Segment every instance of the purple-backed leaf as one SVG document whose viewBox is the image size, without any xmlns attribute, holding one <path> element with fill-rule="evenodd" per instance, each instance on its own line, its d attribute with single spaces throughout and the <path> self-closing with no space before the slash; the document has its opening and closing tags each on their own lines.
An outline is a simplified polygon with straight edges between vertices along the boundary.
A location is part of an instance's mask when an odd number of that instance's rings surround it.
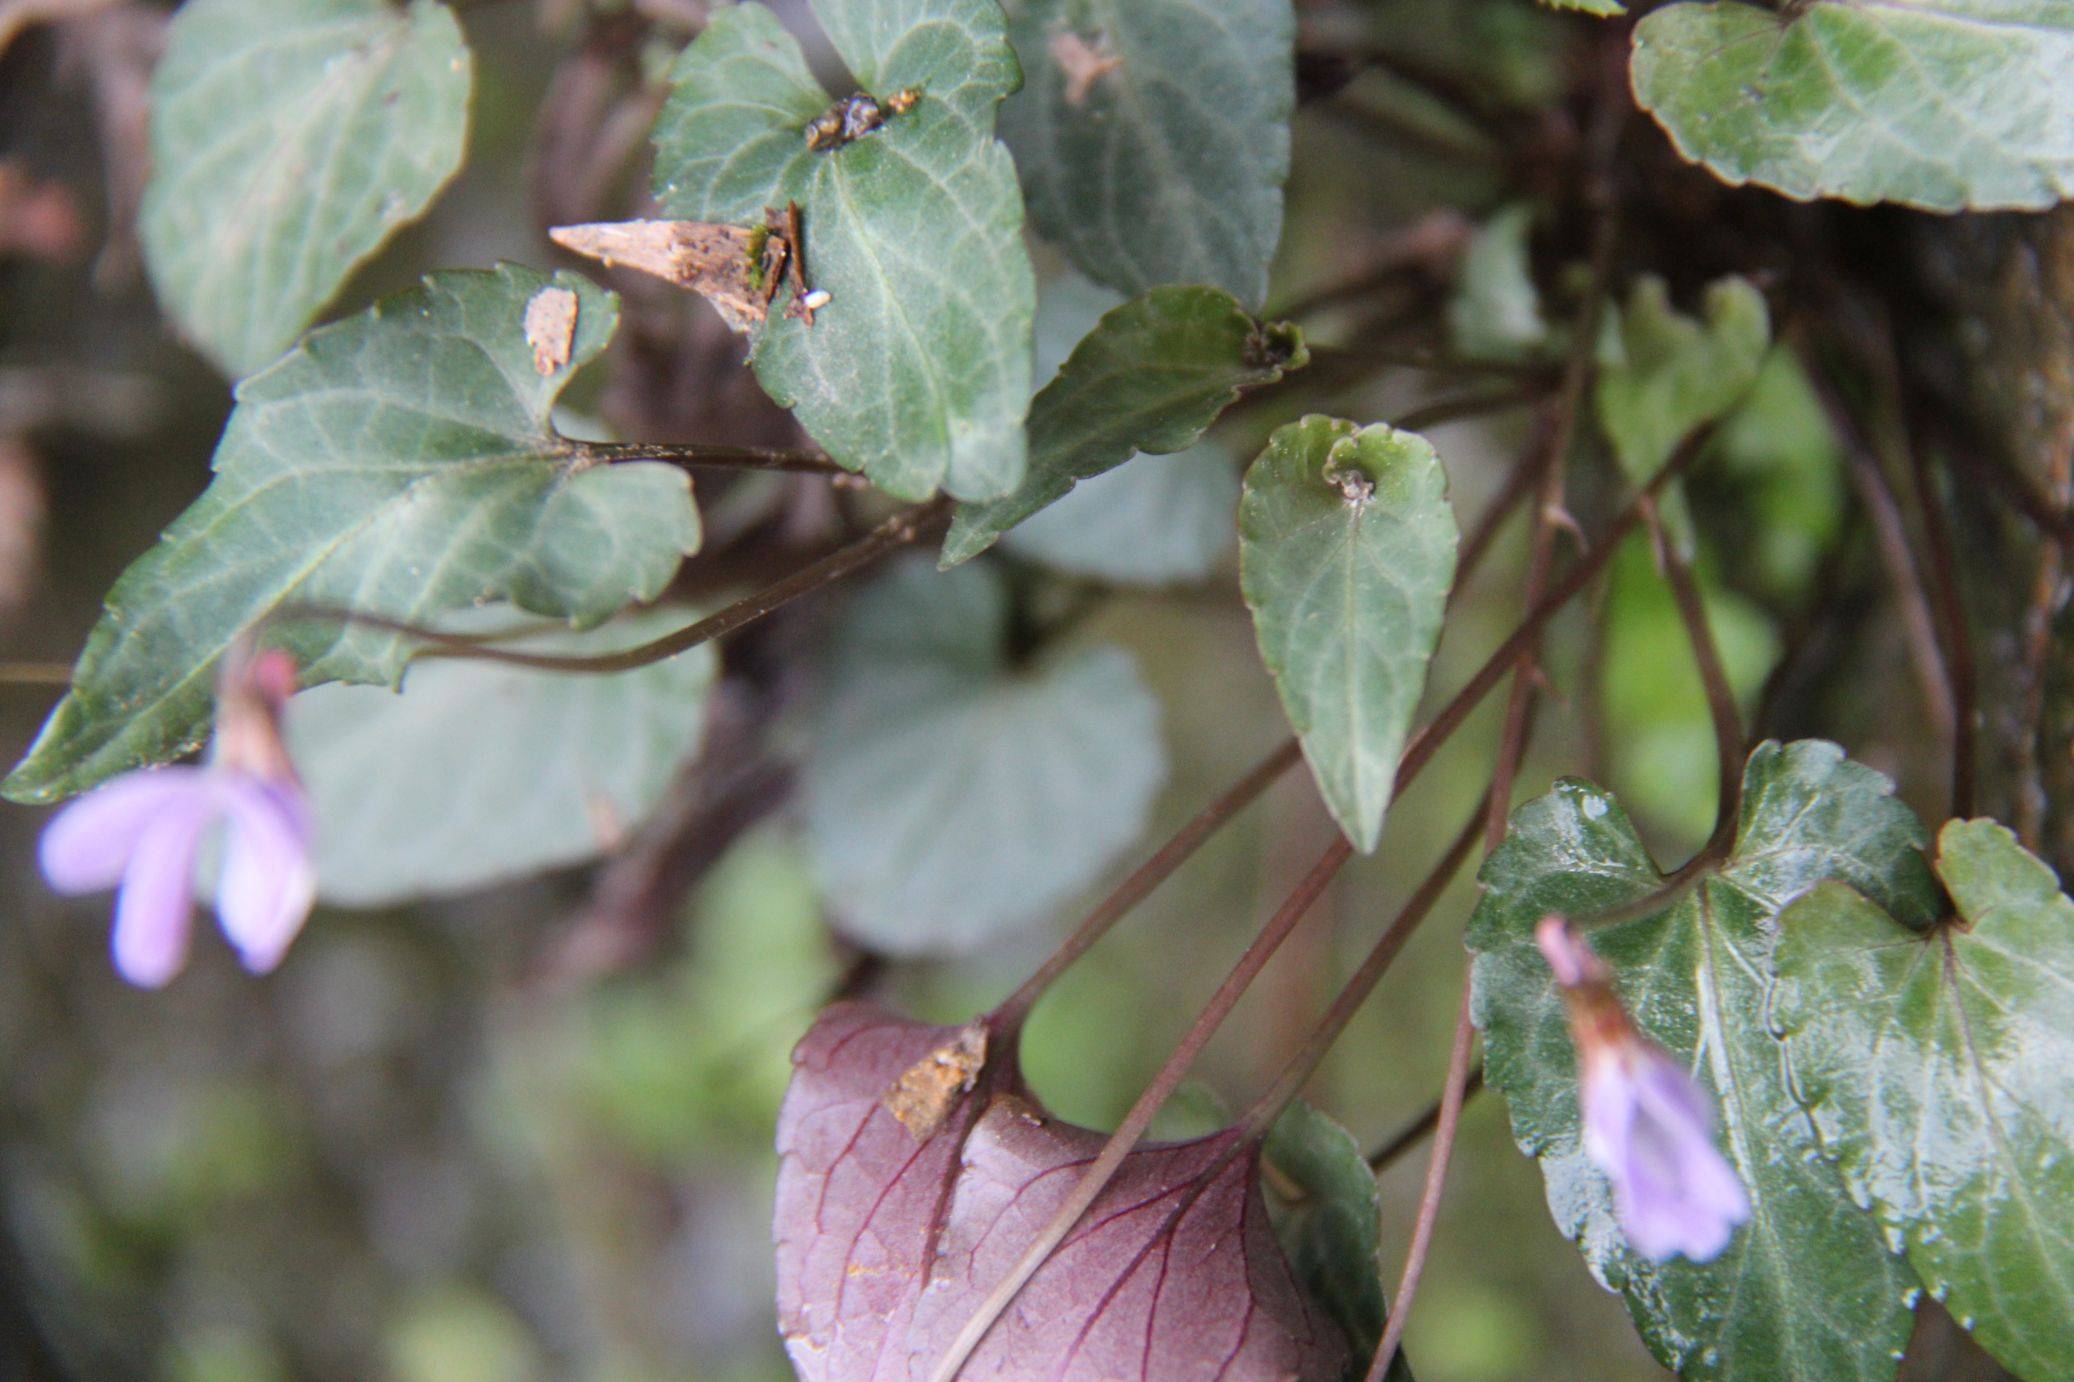
<svg viewBox="0 0 2074 1382">
<path fill-rule="evenodd" d="M 1012 1054 L 987 1050 L 983 1027 L 928 1027 L 858 1004 L 840 1004 L 826 1012 L 795 1053 L 795 1075 L 780 1116 L 776 1235 L 780 1326 L 795 1367 L 809 1380 L 926 1378 L 969 1318 L 1067 1196 L 1105 1138 L 1047 1115 L 1021 1086 Z M 1339 1377 L 1349 1358 L 1342 1333 L 1303 1291 L 1275 1239 L 1259 1187 L 1257 1146 L 1236 1146 L 1228 1134 L 1135 1150 L 1081 1221 L 1005 1312 L 961 1373 L 961 1378 Z"/>
</svg>

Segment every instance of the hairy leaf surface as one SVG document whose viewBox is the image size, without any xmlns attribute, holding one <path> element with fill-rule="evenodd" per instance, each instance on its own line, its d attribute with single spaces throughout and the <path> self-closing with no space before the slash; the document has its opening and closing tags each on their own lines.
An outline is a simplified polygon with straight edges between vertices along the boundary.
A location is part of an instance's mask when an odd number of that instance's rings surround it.
<svg viewBox="0 0 2074 1382">
<path fill-rule="evenodd" d="M 1025 88 L 1002 109 L 1003 136 L 1014 151 L 1036 227 L 1091 278 L 1129 294 L 1170 282 L 1216 285 L 1256 310 L 1265 298 L 1269 265 L 1280 237 L 1293 108 L 1295 19 L 1290 0 L 1009 0 L 1010 36 L 1026 75 Z"/>
<path fill-rule="evenodd" d="M 1381 424 L 1363 428 L 1342 420 L 1313 415 L 1277 430 L 1246 476 L 1240 511 L 1242 585 L 1264 659 L 1329 808 L 1350 839 L 1363 851 L 1374 849 L 1389 801 L 1399 758 L 1423 689 L 1454 571 L 1457 530 L 1440 461 L 1425 439 Z"/>
<path fill-rule="evenodd" d="M 1936 867 L 1956 905 L 1960 922 L 1925 932 L 1899 924 L 1876 903 L 1840 883 L 1822 887 L 1795 904 L 1782 916 L 1776 1013 L 1793 1077 L 1824 1144 L 1857 1199 L 1906 1244 L 1909 1261 L 1926 1284 L 1990 1352 L 2023 1377 L 2059 1376 L 2074 1355 L 2074 1042 L 2074 908 L 2053 873 L 1992 820 L 1950 821 L 1940 834 Z"/>
<path fill-rule="evenodd" d="M 809 149 L 805 130 L 834 100 L 810 74 L 797 42 L 769 10 L 755 3 L 723 7 L 678 62 L 656 136 L 655 187 L 668 216 L 760 226 L 769 210 L 800 204 L 806 278 L 828 300 L 811 316 L 773 310 L 755 336 L 753 358 L 759 381 L 836 460 L 899 497 L 920 499 L 942 487 L 962 499 L 990 498 L 1010 490 L 1023 476 L 1034 289 L 1012 159 L 993 135 L 996 107 L 1020 79 L 995 0 L 815 0 L 814 10 L 844 61 L 882 111 L 884 124 L 828 149 Z M 905 92 L 915 101 L 903 114 L 892 109 Z"/>
<path fill-rule="evenodd" d="M 1650 1262 L 1629 1250 L 1615 1220 L 1609 1187 L 1581 1147 L 1574 1055 L 1561 1001 L 1532 937 L 1538 918 L 1554 911 L 1588 925 L 1593 916 L 1650 896 L 1665 880 L 1618 804 L 1589 784 L 1570 779 L 1515 812 L 1509 837 L 1483 868 L 1485 895 L 1469 925 L 1475 1018 L 1484 1035 L 1487 1080 L 1507 1098 L 1515 1137 L 1542 1165 L 1551 1213 L 1603 1284 L 1622 1293 L 1645 1341 L 1666 1367 L 1702 1377 L 1890 1378 L 1911 1326 L 1909 1274 L 1815 1150 L 1815 1133 L 1794 1102 L 1766 1016 L 1780 908 L 1824 879 L 1846 879 L 1920 925 L 1936 914 L 1936 890 L 1920 853 L 1921 827 L 1883 778 L 1820 741 L 1760 745 L 1748 761 L 1739 829 L 1730 859 L 1655 911 L 1589 932 L 1592 947 L 1613 969 L 1620 996 L 1640 1029 L 1690 1067 L 1718 1106 L 1720 1147 L 1750 1194 L 1751 1219 L 1712 1263 Z"/>
<path fill-rule="evenodd" d="M 1779 10 L 1729 0 L 1659 6 L 1636 26 L 1632 67 L 1635 93 L 1685 155 L 1731 183 L 1755 183 L 1797 199 L 1833 197 L 1856 203 L 1897 202 L 1934 211 L 2045 208 L 2074 192 L 2074 6 L 2054 0 L 1820 0 Z"/>
<path fill-rule="evenodd" d="M 1021 1089 L 1001 1055 L 984 1050 L 983 1028 L 930 1027 L 849 1002 L 827 1010 L 795 1052 L 795 1075 L 778 1122 L 780 1165 L 775 1222 L 781 1332 L 796 1370 L 807 1379 L 905 1379 L 927 1375 L 977 1307 L 1063 1201 L 1104 1138 L 1050 1116 Z M 989 1333 L 962 1375 L 1021 1376 L 1040 1358 L 1048 1376 L 1075 1378 L 1336 1378 L 1348 1355 L 1340 1330 L 1309 1300 L 1276 1243 L 1258 1184 L 1258 1153 L 1219 1136 L 1138 1149 Z M 927 1087 L 933 1124 L 914 1116 L 916 1087 Z"/>
<path fill-rule="evenodd" d="M 277 365 L 241 384 L 208 489 L 118 581 L 74 671 L 73 687 L 5 788 L 16 800 L 53 801 L 130 767 L 169 760 L 197 747 L 207 731 L 217 661 L 241 633 L 286 604 L 339 607 L 417 622 L 496 599 L 585 626 L 660 593 L 700 535 L 687 477 L 663 464 L 593 465 L 548 422 L 555 399 L 573 372 L 600 352 L 615 328 L 616 299 L 577 276 L 507 266 L 491 271 L 449 271 L 309 336 Z M 296 654 L 306 686 L 326 681 L 391 682 L 403 671 L 410 640 L 366 626 L 305 617 L 275 626 L 268 637 Z M 550 287 L 577 294 L 578 309 L 565 365 L 542 375 L 523 324 L 529 302 Z"/>
<path fill-rule="evenodd" d="M 372 686 L 328 685 L 298 696 L 288 722 L 289 745 L 316 811 L 319 896 L 339 904 L 373 906 L 421 895 L 463 891 L 598 856 L 644 818 L 697 744 L 718 659 L 711 644 L 660 663 L 610 676 L 569 675 L 479 661 L 427 658 L 409 669 L 400 695 Z M 583 634 L 555 633 L 499 642 L 533 651 L 599 653 L 632 646 L 685 625 L 694 615 L 681 608 L 658 608 Z M 507 611 L 484 611 L 482 616 L 448 622 L 458 632 L 481 634 L 525 626 Z"/>
<path fill-rule="evenodd" d="M 899 954 L 963 952 L 1047 917 L 1134 844 L 1167 769 L 1157 706 L 1128 654 L 1109 645 L 1078 649 L 1021 670 L 1008 666 L 1008 599 L 998 571 L 984 565 L 937 573 L 919 556 L 896 565 L 858 597 L 838 637 L 829 686 L 803 774 L 803 810 L 814 861 L 840 927 L 874 949 Z"/>
<path fill-rule="evenodd" d="M 150 275 L 161 300 L 187 334 L 233 376 L 248 374 L 272 361 L 397 228 L 419 216 L 462 163 L 471 85 L 471 58 L 451 11 L 432 0 L 401 6 L 380 0 L 191 0 L 174 15 L 152 86 L 152 174 L 139 227 Z"/>
</svg>

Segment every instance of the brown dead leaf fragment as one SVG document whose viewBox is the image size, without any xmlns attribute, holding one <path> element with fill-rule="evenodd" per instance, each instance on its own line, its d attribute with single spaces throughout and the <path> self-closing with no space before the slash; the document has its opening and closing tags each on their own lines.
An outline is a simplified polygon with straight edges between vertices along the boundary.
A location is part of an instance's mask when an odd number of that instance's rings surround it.
<svg viewBox="0 0 2074 1382">
<path fill-rule="evenodd" d="M 1067 1196 L 1105 1138 L 1047 1115 L 1020 1085 L 1012 1052 L 975 1050 L 974 1030 L 912 1023 L 858 1002 L 829 1008 L 801 1043 L 778 1125 L 780 1166 L 774 1227 L 780 1326 L 799 1376 L 836 1382 L 926 1378 L 979 1305 Z M 1139 1149 L 997 1323 L 961 1372 L 961 1378 L 1338 1378 L 1349 1357 L 1341 1332 L 1304 1292 L 1275 1241 L 1259 1186 L 1257 1149 L 1220 1136 Z M 911 1078 L 943 1098 L 935 1135 L 919 1141 L 889 1105 Z M 975 1058 L 969 1090 L 960 1071 Z"/>
<path fill-rule="evenodd" d="M 1105 39 L 1099 36 L 1092 42 L 1069 28 L 1053 33 L 1047 47 L 1065 78 L 1065 99 L 1068 105 L 1077 107 L 1084 104 L 1095 83 L 1102 78 L 1123 68 L 1123 58 L 1105 49 Z"/>
<path fill-rule="evenodd" d="M 972 1089 L 985 1059 L 988 1032 L 983 1024 L 975 1023 L 959 1030 L 956 1036 L 909 1067 L 885 1094 L 882 1102 L 918 1142 L 927 1140 L 940 1126 L 958 1097 Z"/>
<path fill-rule="evenodd" d="M 556 227 L 548 232 L 555 244 L 611 267 L 626 266 L 700 293 L 710 301 L 734 330 L 746 332 L 764 321 L 776 279 L 783 276 L 790 247 L 767 229 L 687 221 L 640 220 Z"/>
<path fill-rule="evenodd" d="M 567 365 L 571 354 L 579 308 L 579 297 L 569 289 L 551 287 L 540 290 L 529 301 L 523 317 L 523 328 L 526 340 L 532 349 L 534 369 L 543 377 L 552 375 Z"/>
</svg>

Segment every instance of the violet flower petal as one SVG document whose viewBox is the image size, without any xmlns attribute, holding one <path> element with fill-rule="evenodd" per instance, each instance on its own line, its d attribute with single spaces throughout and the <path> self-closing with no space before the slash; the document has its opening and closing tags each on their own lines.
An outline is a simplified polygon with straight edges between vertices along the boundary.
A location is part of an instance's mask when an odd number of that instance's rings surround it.
<svg viewBox="0 0 2074 1382">
<path fill-rule="evenodd" d="M 1749 1217 L 1748 1196 L 1714 1143 L 1712 1110 L 1698 1084 L 1667 1056 L 1652 1047 L 1594 1072 L 1585 1100 L 1587 1150 L 1612 1181 L 1617 1216 L 1632 1247 L 1654 1261 L 1681 1254 L 1695 1261 L 1709 1261 L 1727 1245 L 1734 1227 Z"/>
<path fill-rule="evenodd" d="M 223 931 L 249 971 L 265 974 L 277 965 L 309 914 L 315 895 L 315 876 L 310 854 L 311 835 L 307 804 L 299 788 L 244 778 L 226 778 L 223 796 L 230 815 L 216 905 Z"/>
<path fill-rule="evenodd" d="M 192 880 L 200 839 L 217 814 L 218 804 L 210 792 L 189 791 L 167 799 L 136 841 L 117 898 L 112 947 L 115 968 L 129 983 L 148 988 L 162 987 L 180 970 L 186 958 L 192 909 Z"/>
<path fill-rule="evenodd" d="M 69 804 L 46 825 L 39 844 L 39 862 L 52 889 L 67 894 L 93 893 L 114 887 L 121 879 L 148 826 L 172 803 L 185 795 L 204 801 L 210 793 L 203 769 L 177 765 L 123 774 Z"/>
</svg>

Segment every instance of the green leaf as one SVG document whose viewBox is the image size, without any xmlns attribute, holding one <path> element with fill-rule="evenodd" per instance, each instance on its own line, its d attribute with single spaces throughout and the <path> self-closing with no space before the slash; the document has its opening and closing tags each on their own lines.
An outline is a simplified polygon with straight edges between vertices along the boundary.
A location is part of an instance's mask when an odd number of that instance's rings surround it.
<svg viewBox="0 0 2074 1382">
<path fill-rule="evenodd" d="M 1549 331 L 1531 269 L 1529 239 L 1533 222 L 1533 206 L 1523 203 L 1505 208 L 1476 230 L 1464 252 L 1460 272 L 1447 310 L 1450 335 L 1457 350 L 1465 356 L 1495 359 L 1523 359 L 1548 343 Z"/>
<path fill-rule="evenodd" d="M 1240 510 L 1242 591 L 1253 614 L 1258 645 L 1328 806 L 1348 837 L 1363 851 L 1373 850 L 1389 803 L 1400 754 L 1425 683 L 1454 571 L 1458 532 L 1439 458 L 1424 438 L 1380 424 L 1362 428 L 1342 420 L 1313 415 L 1278 429 L 1246 475 Z"/>
<path fill-rule="evenodd" d="M 938 572 L 918 557 L 896 565 L 857 598 L 838 637 L 829 686 L 802 776 L 804 821 L 816 869 L 841 928 L 873 949 L 900 955 L 967 952 L 1046 918 L 1134 845 L 1166 770 L 1157 705 L 1127 654 L 1109 645 L 1081 649 L 1021 670 L 1008 664 L 1008 593 L 990 565 Z"/>
<path fill-rule="evenodd" d="M 1732 184 L 1755 183 L 1799 200 L 1831 196 L 1859 204 L 1892 201 L 1930 210 L 2043 209 L 2074 192 L 2074 11 L 2062 0 L 1877 0 L 1876 4 L 1816 0 L 1779 11 L 1743 3 L 1683 3 L 1661 6 L 1636 27 L 1631 73 L 1637 99 L 1663 126 L 1681 153 Z"/>
<path fill-rule="evenodd" d="M 981 553 L 1014 526 L 1068 494 L 1077 483 L 1117 467 L 1138 453 L 1172 453 L 1192 446 L 1242 390 L 1272 382 L 1309 361 L 1300 333 L 1292 326 L 1256 323 L 1229 294 L 1208 287 L 1172 287 L 1153 289 L 1106 314 L 1030 406 L 1030 472 L 1013 493 L 989 503 L 961 505 L 944 543 L 942 565 L 953 566 Z"/>
<path fill-rule="evenodd" d="M 1276 1232 L 1284 1252 L 1309 1291 L 1347 1334 L 1352 1354 L 1364 1371 L 1379 1345 L 1385 1321 L 1385 1298 L 1379 1259 L 1381 1199 L 1376 1179 L 1359 1145 L 1343 1126 L 1300 1100 L 1292 1104 L 1274 1124 L 1263 1148 L 1267 1159 L 1284 1183 L 1301 1193 L 1304 1199 L 1276 1217 Z M 1411 1382 L 1401 1349 L 1387 1376 L 1394 1382 Z"/>
<path fill-rule="evenodd" d="M 831 107 L 795 41 L 769 10 L 751 3 L 721 8 L 673 69 L 673 90 L 656 129 L 655 186 L 667 215 L 704 221 L 762 225 L 766 209 L 800 204 L 808 281 L 830 297 L 811 324 L 774 308 L 755 335 L 753 361 L 760 383 L 839 462 L 903 499 L 925 498 L 941 486 L 962 499 L 1007 493 L 1023 476 L 1034 286 L 1022 233 L 1022 202 L 1009 152 L 993 136 L 996 107 L 1020 79 L 995 0 L 815 0 L 814 9 L 851 73 L 883 104 L 906 90 L 920 94 L 911 111 L 886 115 L 883 127 L 825 152 L 807 149 L 804 127 Z"/>
<path fill-rule="evenodd" d="M 400 696 L 380 687 L 329 685 L 299 695 L 287 721 L 289 747 L 316 809 L 320 897 L 342 905 L 375 906 L 423 895 L 464 891 L 594 857 L 648 814 L 699 740 L 717 660 L 711 645 L 617 676 L 566 675 L 481 661 L 430 658 L 411 667 Z M 630 647 L 684 625 L 691 616 L 684 610 L 658 607 L 583 635 L 563 631 L 499 644 L 550 652 L 604 652 Z M 525 626 L 501 609 L 448 624 L 470 634 Z"/>
<path fill-rule="evenodd" d="M 1572 10 L 1600 17 L 1618 16 L 1626 13 L 1626 7 L 1622 0 L 1541 0 L 1553 9 Z"/>
<path fill-rule="evenodd" d="M 1785 346 L 1773 346 L 1741 406 L 1722 422 L 1715 454 L 1719 473 L 1728 478 L 1745 516 L 1736 551 L 1729 554 L 1745 578 L 1774 598 L 1803 609 L 1817 593 L 1813 587 L 1823 556 L 1835 542 L 1845 513 L 1844 456 L 1828 417 L 1795 353 Z"/>
<path fill-rule="evenodd" d="M 1597 415 L 1620 463 L 1631 479 L 1647 481 L 1671 456 L 1679 444 L 1700 427 L 1721 417 L 1742 398 L 1756 379 L 1770 343 L 1770 317 L 1762 295 L 1743 278 L 1725 278 L 1710 285 L 1705 294 L 1702 320 L 1682 315 L 1671 308 L 1666 284 L 1654 276 L 1644 276 L 1634 283 L 1624 309 L 1610 318 L 1596 386 Z"/>
<path fill-rule="evenodd" d="M 492 271 L 448 271 L 310 336 L 275 366 L 245 381 L 216 456 L 211 486 L 119 580 L 74 672 L 73 687 L 4 789 L 15 800 L 54 801 L 126 769 L 181 756 L 206 735 L 216 662 L 239 634 L 285 604 L 339 606 L 415 622 L 496 599 L 585 626 L 660 593 L 700 536 L 688 480 L 679 469 L 654 463 L 596 466 L 548 424 L 555 399 L 573 372 L 602 350 L 616 325 L 616 299 L 579 277 L 504 266 Z M 367 627 L 304 618 L 272 628 L 268 638 L 296 654 L 306 686 L 325 681 L 394 682 L 406 662 L 410 640 Z M 563 365 L 542 376 L 524 326 L 528 304 L 546 288 L 574 294 L 579 307 Z"/>
<path fill-rule="evenodd" d="M 1170 457 L 1140 456 L 1130 464 L 1081 483 L 1059 503 L 1041 511 L 1007 535 L 1003 549 L 1059 572 L 1123 586 L 1163 586 L 1200 581 L 1212 575 L 1233 546 L 1240 485 L 1237 463 L 1220 444 L 1206 441 Z"/>
<path fill-rule="evenodd" d="M 1765 1016 L 1779 908 L 1826 878 L 1850 882 L 1921 925 L 1936 915 L 1937 891 L 1919 851 L 1922 828 L 1882 777 L 1820 741 L 1759 745 L 1748 761 L 1739 829 L 1731 857 L 1653 912 L 1590 931 L 1591 944 L 1613 969 L 1621 997 L 1641 1030 L 1687 1064 L 1718 1104 L 1721 1148 L 1749 1192 L 1753 1215 L 1720 1257 L 1709 1263 L 1647 1261 L 1630 1252 L 1615 1221 L 1608 1186 L 1581 1147 L 1575 1062 L 1561 1002 L 1531 936 L 1538 918 L 1553 911 L 1583 921 L 1656 893 L 1665 880 L 1618 803 L 1588 784 L 1570 779 L 1516 811 L 1509 836 L 1483 869 L 1484 897 L 1470 923 L 1474 1017 L 1484 1036 L 1487 1081 L 1507 1098 L 1515 1139 L 1541 1161 L 1551 1212 L 1603 1284 L 1622 1293 L 1644 1339 L 1666 1367 L 1706 1377 L 1890 1378 L 1911 1325 L 1908 1273 L 1815 1150 L 1814 1133 L 1792 1099 Z"/>
<path fill-rule="evenodd" d="M 1280 236 L 1294 97 L 1295 20 L 1291 0 L 1009 0 L 1010 36 L 1027 77 L 1024 88 L 1002 111 L 1003 134 L 1014 151 L 1036 227 L 1092 279 L 1128 293 L 1170 283 L 1215 284 L 1256 310 L 1265 299 L 1268 271 Z"/>
<path fill-rule="evenodd" d="M 1792 906 L 1781 919 L 1775 1013 L 1793 1077 L 1828 1155 L 1835 1160 L 1852 1193 L 1905 1248 L 1916 1273 L 1990 1352 L 2024 1378 L 2063 1377 L 2074 1352 L 2074 1023 L 2074 908 L 2053 873 L 1992 820 L 1950 821 L 1941 832 L 1936 866 L 1957 908 L 1959 923 L 1922 932 L 1899 924 L 1878 905 L 1845 886 L 1824 886 Z"/>
<path fill-rule="evenodd" d="M 274 360 L 340 289 L 352 270 L 427 206 L 463 162 L 472 61 L 454 17 L 443 4 L 417 0 L 406 8 L 379 0 L 190 0 L 175 13 L 151 88 L 153 173 L 146 189 L 139 229 L 151 278 L 163 305 L 202 349 L 233 375 L 244 375 Z"/>
</svg>

